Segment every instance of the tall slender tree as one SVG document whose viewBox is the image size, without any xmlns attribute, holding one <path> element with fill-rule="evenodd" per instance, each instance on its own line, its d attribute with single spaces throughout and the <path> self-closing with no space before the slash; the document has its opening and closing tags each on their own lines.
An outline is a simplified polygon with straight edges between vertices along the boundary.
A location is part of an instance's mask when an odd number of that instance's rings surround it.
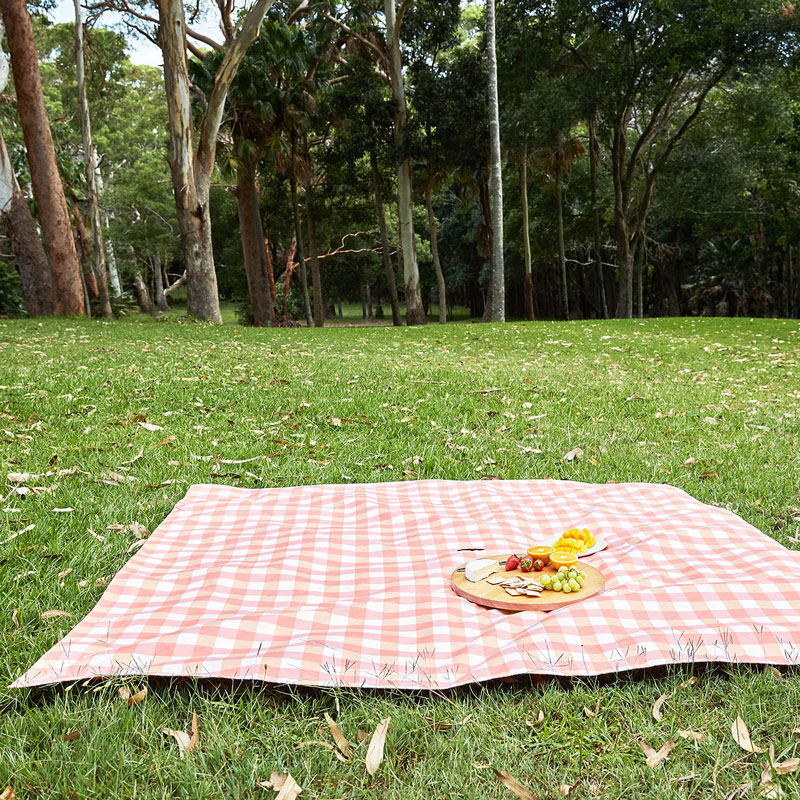
<svg viewBox="0 0 800 800">
<path fill-rule="evenodd" d="M 91 130 L 91 124 L 86 84 L 84 57 L 84 25 L 80 0 L 74 0 L 75 18 L 75 60 L 83 149 L 88 201 L 92 226 L 93 263 L 102 316 L 109 318 L 113 316 L 108 289 L 108 277 L 99 202 L 96 159 Z"/>
<path fill-rule="evenodd" d="M 6 30 L 21 122 L 34 195 L 52 277 L 53 307 L 56 314 L 83 314 L 85 309 L 80 269 L 61 178 L 56 161 L 56 155 L 43 96 L 32 25 L 25 0 L 0 0 L 0 10 Z"/>
</svg>

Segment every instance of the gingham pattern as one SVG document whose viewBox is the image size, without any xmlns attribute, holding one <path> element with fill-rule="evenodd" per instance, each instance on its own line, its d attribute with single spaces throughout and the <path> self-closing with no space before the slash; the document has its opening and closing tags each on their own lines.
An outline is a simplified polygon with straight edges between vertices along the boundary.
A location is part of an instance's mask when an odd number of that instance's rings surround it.
<svg viewBox="0 0 800 800">
<path fill-rule="evenodd" d="M 211 676 L 299 684 L 406 688 L 441 688 L 522 673 L 590 675 L 670 663 L 709 661 L 797 664 L 800 659 L 800 593 L 794 580 L 774 577 L 800 573 L 800 558 L 727 511 L 703 505 L 675 487 L 643 484 L 596 485 L 545 480 L 473 482 L 428 481 L 250 490 L 222 486 L 194 485 L 142 548 L 116 576 L 92 612 L 12 685 L 20 687 L 109 675 Z M 589 558 L 607 577 L 605 594 L 559 611 L 506 614 L 474 605 L 451 592 L 449 575 L 458 564 L 481 554 L 519 551 L 578 525 L 609 541 L 608 549 Z"/>
</svg>

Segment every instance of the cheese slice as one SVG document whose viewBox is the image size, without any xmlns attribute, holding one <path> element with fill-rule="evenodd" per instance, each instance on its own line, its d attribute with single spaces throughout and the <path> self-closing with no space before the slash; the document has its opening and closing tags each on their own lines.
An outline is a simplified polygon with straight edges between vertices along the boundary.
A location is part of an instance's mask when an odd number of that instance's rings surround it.
<svg viewBox="0 0 800 800">
<path fill-rule="evenodd" d="M 467 563 L 465 567 L 465 575 L 468 581 L 476 582 L 481 580 L 494 573 L 499 571 L 499 562 L 489 559 L 477 559 Z"/>
</svg>

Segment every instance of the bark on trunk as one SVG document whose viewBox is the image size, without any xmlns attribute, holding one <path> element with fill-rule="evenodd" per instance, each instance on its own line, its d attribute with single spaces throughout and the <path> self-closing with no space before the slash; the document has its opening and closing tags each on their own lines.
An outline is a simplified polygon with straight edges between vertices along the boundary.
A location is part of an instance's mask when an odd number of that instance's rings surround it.
<svg viewBox="0 0 800 800">
<path fill-rule="evenodd" d="M 25 0 L 0 0 L 0 9 L 5 27 L 10 51 L 20 119 L 44 244 L 52 277 L 54 311 L 58 314 L 82 314 L 84 306 L 79 262 L 72 235 L 70 221 L 43 96 L 31 21 Z"/>
<path fill-rule="evenodd" d="M 500 138 L 495 31 L 495 0 L 487 0 L 487 16 L 486 20 L 489 92 L 489 120 L 491 167 L 490 178 L 490 186 L 492 198 L 492 226 L 493 232 L 492 255 L 490 320 L 494 322 L 505 322 L 505 293 L 503 247 L 503 217 L 502 172 Z"/>
<path fill-rule="evenodd" d="M 589 121 L 589 140 L 591 201 L 593 224 L 593 240 L 596 274 L 600 298 L 600 304 L 604 319 L 609 317 L 602 258 L 600 216 L 597 201 L 597 166 L 600 154 L 599 144 L 596 134 L 596 124 L 593 116 Z"/>
<path fill-rule="evenodd" d="M 563 218 L 563 205 L 561 171 L 557 167 L 555 177 L 555 193 L 559 260 L 562 290 L 562 306 L 565 321 L 569 319 L 569 302 L 568 279 L 566 265 Z"/>
<path fill-rule="evenodd" d="M 400 313 L 398 296 L 394 271 L 392 263 L 387 231 L 384 208 L 380 188 L 380 181 L 376 153 L 371 149 L 370 157 L 372 176 L 372 186 L 378 226 L 380 234 L 382 254 L 387 284 L 392 310 L 393 326 L 402 326 L 402 319 Z"/>
<path fill-rule="evenodd" d="M 204 170 L 195 163 L 192 111 L 185 48 L 185 21 L 183 4 L 174 0 L 159 0 L 159 41 L 163 56 L 170 135 L 169 159 L 182 247 L 187 274 L 187 311 L 191 316 L 216 322 L 221 322 L 211 239 L 211 224 L 208 205 L 209 175 L 203 174 Z"/>
<path fill-rule="evenodd" d="M 241 241 L 251 309 L 254 327 L 267 327 L 271 325 L 271 303 L 268 296 L 266 250 L 257 193 L 255 167 L 258 156 L 253 153 L 244 156 L 239 161 L 237 171 L 237 183 L 235 193 L 237 201 Z"/>
<path fill-rule="evenodd" d="M 105 239 L 105 233 L 104 238 L 106 245 L 106 259 L 108 274 L 109 284 L 113 293 L 118 297 L 122 292 L 122 288 L 115 256 L 115 252 L 112 241 Z M 99 169 L 97 172 L 97 187 L 99 196 L 103 194 L 103 185 L 102 174 Z M 103 226 L 107 232 L 109 226 L 109 218 L 107 213 L 103 213 Z"/>
<path fill-rule="evenodd" d="M 440 262 L 438 250 L 437 231 L 437 222 L 434 214 L 432 202 L 432 189 L 429 183 L 425 191 L 425 199 L 430 231 L 430 242 L 432 258 L 437 281 L 439 296 L 439 323 L 443 325 L 446 321 L 446 313 L 447 309 L 446 300 L 446 286 Z"/>
<path fill-rule="evenodd" d="M 277 297 L 275 283 L 275 279 L 269 241 L 266 235 L 264 237 L 264 246 L 266 258 L 266 274 L 269 287 L 269 293 L 272 303 L 270 317 L 271 319 L 277 309 Z M 263 230 L 263 222 L 262 227 Z"/>
<path fill-rule="evenodd" d="M 408 325 L 425 324 L 427 320 L 422 303 L 413 220 L 412 182 L 410 158 L 406 158 L 397 167 L 398 213 L 399 238 L 404 270 L 404 289 L 406 308 L 406 320 Z M 399 29 L 397 21 L 395 0 L 384 0 L 387 36 L 387 44 L 389 51 L 389 70 L 391 87 L 396 106 L 393 135 L 395 148 L 402 149 L 405 137 L 408 113 L 399 40 Z"/>
<path fill-rule="evenodd" d="M 337 310 L 338 316 L 340 319 L 343 317 L 342 304 L 341 299 L 337 299 Z"/>
<path fill-rule="evenodd" d="M 365 285 L 365 290 L 367 309 L 367 320 L 371 322 L 374 321 L 373 306 L 371 292 L 371 285 L 367 282 Z"/>
<path fill-rule="evenodd" d="M 96 163 L 91 131 L 91 127 L 87 93 L 84 62 L 84 31 L 80 0 L 74 0 L 75 18 L 75 56 L 77 84 L 86 180 L 89 207 L 93 233 L 92 246 L 94 258 L 93 265 L 98 292 L 99 305 L 102 316 L 108 318 L 113 317 L 109 294 L 105 252 L 99 206 L 98 190 L 96 180 Z"/>
<path fill-rule="evenodd" d="M 293 167 L 290 171 L 290 185 L 292 202 L 293 208 L 297 255 L 300 272 L 305 314 L 308 328 L 313 326 L 313 319 L 311 309 L 302 239 L 302 231 L 297 192 L 297 185 L 296 178 Z"/>
<path fill-rule="evenodd" d="M 137 272 L 134 276 L 133 280 L 134 288 L 136 293 L 139 306 L 143 313 L 152 314 L 153 307 L 148 288 L 141 272 Z"/>
<path fill-rule="evenodd" d="M 155 304 L 158 311 L 162 313 L 166 313 L 170 310 L 166 296 L 163 275 L 161 259 L 158 254 L 153 254 L 151 258 L 151 263 L 154 279 L 154 286 Z"/>
<path fill-rule="evenodd" d="M 38 234 L 37 228 L 26 199 L 21 190 L 14 174 L 1 131 L 0 134 L 0 209 L 5 229 L 10 241 L 20 279 L 27 312 L 30 317 L 53 313 L 51 278 L 50 268 Z M 0 52 L 0 62 L 5 60 Z M 0 92 L 5 87 L 0 84 Z"/>
<path fill-rule="evenodd" d="M 92 265 L 92 252 L 84 222 L 77 203 L 73 207 L 73 218 L 75 222 L 75 231 L 74 236 L 81 266 L 84 295 L 84 306 L 87 317 L 92 315 L 92 303 L 99 303 L 99 291 L 95 274 Z"/>
<path fill-rule="evenodd" d="M 311 160 L 307 142 L 304 139 L 304 148 L 306 161 L 308 165 L 305 181 L 306 211 L 308 234 L 309 254 L 312 276 L 313 298 L 313 321 L 315 327 L 323 327 L 324 321 L 323 291 L 315 227 L 315 218 L 314 197 L 311 174 Z"/>
<path fill-rule="evenodd" d="M 524 265 L 525 269 L 524 286 L 524 305 L 526 317 L 532 321 L 535 320 L 534 305 L 531 250 L 529 224 L 529 213 L 527 187 L 527 138 L 523 146 L 520 180 L 521 190 L 522 220 L 522 228 L 524 252 Z"/>
</svg>

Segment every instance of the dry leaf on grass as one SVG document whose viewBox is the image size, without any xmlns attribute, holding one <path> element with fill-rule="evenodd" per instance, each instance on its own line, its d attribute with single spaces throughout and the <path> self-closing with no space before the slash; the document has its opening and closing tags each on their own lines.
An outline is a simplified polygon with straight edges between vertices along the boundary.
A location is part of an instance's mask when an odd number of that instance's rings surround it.
<svg viewBox="0 0 800 800">
<path fill-rule="evenodd" d="M 688 730 L 679 730 L 677 732 L 679 736 L 685 739 L 690 739 L 699 742 L 705 740 L 708 734 L 695 732 Z"/>
<path fill-rule="evenodd" d="M 796 772 L 800 766 L 800 758 L 796 757 L 780 762 L 775 762 L 775 756 L 774 745 L 770 744 L 769 747 L 769 757 L 771 769 L 778 775 L 784 775 Z"/>
<path fill-rule="evenodd" d="M 143 428 L 149 431 L 163 430 L 163 427 L 155 424 L 141 421 L 137 423 Z"/>
<path fill-rule="evenodd" d="M 190 752 L 194 752 L 196 747 L 199 742 L 199 733 L 197 716 L 196 711 L 193 710 L 190 741 L 189 748 Z"/>
<path fill-rule="evenodd" d="M 189 735 L 183 731 L 179 731 L 170 729 L 162 729 L 163 735 L 172 736 L 176 741 L 179 748 L 179 755 L 181 759 L 185 758 L 186 751 L 190 751 L 191 741 Z"/>
<path fill-rule="evenodd" d="M 589 718 L 594 718 L 597 714 L 586 706 L 583 706 L 583 711 L 586 717 Z"/>
<path fill-rule="evenodd" d="M 564 797 L 567 797 L 578 785 L 579 781 L 576 781 L 572 784 L 561 784 L 559 788 L 559 794 Z"/>
<path fill-rule="evenodd" d="M 646 756 L 646 762 L 649 767 L 653 768 L 657 766 L 667 758 L 674 746 L 674 740 L 669 740 L 657 751 L 645 743 L 640 743 L 640 747 Z"/>
<path fill-rule="evenodd" d="M 765 668 L 765 672 L 769 673 L 771 675 L 777 680 L 783 680 L 783 674 L 775 667 L 771 665 L 767 665 Z"/>
<path fill-rule="evenodd" d="M 53 508 L 52 511 L 54 513 L 70 513 L 74 511 L 75 509 L 71 507 L 67 507 L 63 508 Z"/>
<path fill-rule="evenodd" d="M 495 774 L 504 786 L 510 790 L 520 800 L 541 800 L 538 796 L 528 790 L 507 772 L 501 769 L 493 768 Z"/>
<path fill-rule="evenodd" d="M 123 464 L 129 464 L 133 463 L 141 458 L 142 458 L 144 451 L 144 447 L 142 446 L 136 456 L 129 460 L 121 462 Z"/>
<path fill-rule="evenodd" d="M 16 796 L 12 787 L 8 785 L 0 794 L 0 800 L 16 800 Z"/>
<path fill-rule="evenodd" d="M 81 733 L 81 729 L 76 729 L 60 736 L 61 740 L 66 742 L 71 741 L 75 741 L 80 737 Z"/>
<path fill-rule="evenodd" d="M 41 619 L 58 618 L 72 618 L 73 614 L 69 612 L 55 609 L 51 609 L 46 611 L 41 614 Z"/>
<path fill-rule="evenodd" d="M 764 749 L 756 747 L 751 740 L 749 731 L 746 724 L 738 715 L 731 728 L 732 736 L 742 749 L 748 752 L 755 753 L 765 753 Z"/>
<path fill-rule="evenodd" d="M 374 776 L 383 759 L 385 741 L 391 719 L 386 717 L 379 722 L 370 740 L 366 756 L 366 769 L 369 775 Z"/>
<path fill-rule="evenodd" d="M 132 695 L 127 687 L 121 687 L 119 690 L 120 697 L 127 702 L 128 707 L 132 707 L 142 702 L 147 697 L 147 686 L 140 691 Z"/>
<path fill-rule="evenodd" d="M 363 742 L 369 736 L 368 732 L 363 730 L 364 729 L 359 729 L 357 733 L 357 735 L 359 742 Z"/>
<path fill-rule="evenodd" d="M 352 749 L 349 742 L 337 724 L 326 711 L 324 715 L 332 734 L 334 740 L 342 755 L 349 759 L 352 755 Z"/>
<path fill-rule="evenodd" d="M 271 774 L 269 781 L 264 781 L 258 782 L 259 786 L 265 789 L 272 789 L 279 792 L 274 800 L 294 800 L 303 790 L 290 774 L 283 775 L 274 770 Z"/>
<path fill-rule="evenodd" d="M 12 614 L 12 618 L 11 616 L 12 623 L 16 629 L 19 629 L 20 625 L 18 618 L 18 614 L 19 610 L 18 608 L 14 608 Z"/>
<path fill-rule="evenodd" d="M 106 530 L 116 532 L 130 532 L 138 538 L 140 539 L 150 535 L 148 530 L 143 524 L 136 522 L 124 525 L 120 524 L 114 524 L 107 526 Z"/>
<path fill-rule="evenodd" d="M 544 714 L 543 710 L 540 710 L 535 718 L 532 714 L 527 715 L 525 721 L 526 725 L 530 727 L 535 727 L 542 723 L 544 719 Z"/>
<path fill-rule="evenodd" d="M 564 455 L 563 459 L 569 462 L 576 460 L 582 460 L 584 456 L 583 450 L 579 447 L 578 447 L 568 452 Z"/>
<path fill-rule="evenodd" d="M 657 721 L 661 721 L 663 715 L 660 709 L 663 704 L 671 695 L 669 694 L 662 694 L 657 700 L 654 705 L 652 711 L 653 718 Z"/>
</svg>

